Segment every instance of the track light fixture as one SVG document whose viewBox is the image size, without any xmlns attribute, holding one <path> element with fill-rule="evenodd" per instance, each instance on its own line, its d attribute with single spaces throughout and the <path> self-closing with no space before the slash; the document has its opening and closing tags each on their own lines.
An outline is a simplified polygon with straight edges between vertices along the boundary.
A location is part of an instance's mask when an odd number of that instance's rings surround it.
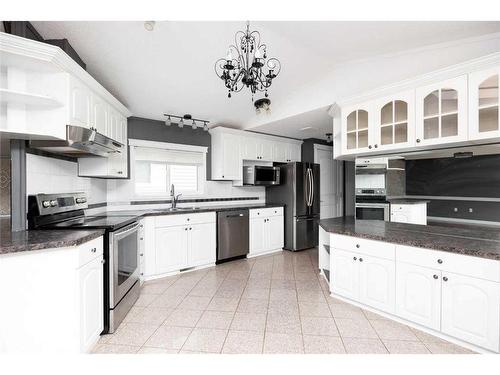
<svg viewBox="0 0 500 375">
<path fill-rule="evenodd" d="M 166 114 L 165 112 L 164 116 L 168 117 L 165 121 L 165 126 L 170 126 L 172 123 L 172 117 L 175 121 L 175 119 L 179 119 L 178 123 L 177 123 L 179 128 L 183 128 L 187 120 L 188 121 L 192 121 L 191 127 L 194 131 L 195 130 L 199 127 L 203 127 L 204 132 L 209 130 L 208 125 L 209 121 L 207 120 L 193 118 L 190 114 L 185 114 L 182 116 L 175 115 L 171 114 Z M 200 124 L 202 123 L 203 125 Z"/>
</svg>

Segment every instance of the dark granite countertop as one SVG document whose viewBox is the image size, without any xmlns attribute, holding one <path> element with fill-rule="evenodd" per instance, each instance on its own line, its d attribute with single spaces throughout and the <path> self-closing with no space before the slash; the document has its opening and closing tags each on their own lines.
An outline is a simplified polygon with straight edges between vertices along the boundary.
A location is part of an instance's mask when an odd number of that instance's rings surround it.
<svg viewBox="0 0 500 375">
<path fill-rule="evenodd" d="M 461 224 L 455 226 L 449 223 L 442 226 L 437 224 L 431 225 L 421 225 L 391 222 L 372 220 L 356 220 L 352 217 L 342 217 L 320 220 L 320 226 L 328 232 L 338 234 L 393 243 L 472 256 L 496 260 L 500 260 L 500 228 L 485 227 L 485 228 L 474 225 L 469 226 Z"/>
<path fill-rule="evenodd" d="M 77 246 L 104 235 L 104 230 L 30 230 L 15 232 L 11 232 L 8 218 L 0 220 L 0 255 L 32 251 L 55 248 L 59 248 Z"/>
<path fill-rule="evenodd" d="M 245 209 L 259 209 L 266 208 L 283 207 L 283 204 L 271 204 L 261 203 L 263 204 L 239 205 L 211 206 L 200 207 L 189 209 L 184 209 L 177 211 L 171 211 L 167 208 L 168 209 L 140 209 L 134 210 L 130 209 L 121 211 L 109 211 L 105 213 L 102 213 L 102 215 L 108 215 L 113 216 L 126 215 L 135 216 L 139 218 L 146 216 L 155 216 L 170 215 L 187 214 L 209 212 L 218 212 L 238 210 Z"/>
</svg>

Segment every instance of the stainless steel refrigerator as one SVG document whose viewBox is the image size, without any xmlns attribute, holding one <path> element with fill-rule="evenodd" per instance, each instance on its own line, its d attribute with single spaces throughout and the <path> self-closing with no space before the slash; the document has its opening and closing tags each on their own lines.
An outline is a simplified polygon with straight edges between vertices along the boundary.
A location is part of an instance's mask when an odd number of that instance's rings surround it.
<svg viewBox="0 0 500 375">
<path fill-rule="evenodd" d="M 266 188 L 266 202 L 274 204 L 284 204 L 285 228 L 285 243 L 284 248 L 288 250 L 294 251 L 306 249 L 314 247 L 318 245 L 318 223 L 320 211 L 320 164 L 297 162 L 280 165 L 280 185 L 270 186 Z"/>
</svg>

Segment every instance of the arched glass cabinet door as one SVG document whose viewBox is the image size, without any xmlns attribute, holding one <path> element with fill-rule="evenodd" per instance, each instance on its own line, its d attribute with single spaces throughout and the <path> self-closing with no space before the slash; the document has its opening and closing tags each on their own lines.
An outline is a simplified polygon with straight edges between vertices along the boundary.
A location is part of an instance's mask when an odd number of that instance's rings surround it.
<svg viewBox="0 0 500 375">
<path fill-rule="evenodd" d="M 416 144 L 418 145 L 447 143 L 463 141 L 467 140 L 467 124 L 466 120 L 467 102 L 467 76 L 461 76 L 456 78 L 423 87 L 417 88 L 417 127 Z"/>
<path fill-rule="evenodd" d="M 376 126 L 375 128 L 374 147 L 382 150 L 387 149 L 398 149 L 412 146 L 414 141 L 414 91 L 413 90 L 377 100 L 375 116 L 377 117 L 375 122 Z"/>
<path fill-rule="evenodd" d="M 344 126 L 343 124 L 344 134 L 343 147 L 345 153 L 355 153 L 369 148 L 369 113 L 367 109 L 350 108 L 345 111 L 343 116 Z"/>
<path fill-rule="evenodd" d="M 499 96 L 500 68 L 483 71 L 470 74 L 469 114 L 470 132 L 470 138 L 475 139 L 496 138 L 500 137 L 500 131 L 499 108 L 500 101 Z"/>
</svg>

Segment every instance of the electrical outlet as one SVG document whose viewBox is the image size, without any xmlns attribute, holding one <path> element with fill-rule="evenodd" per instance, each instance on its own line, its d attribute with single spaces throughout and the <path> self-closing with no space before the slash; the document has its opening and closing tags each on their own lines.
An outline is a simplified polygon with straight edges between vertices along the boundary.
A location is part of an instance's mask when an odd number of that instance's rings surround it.
<svg viewBox="0 0 500 375">
<path fill-rule="evenodd" d="M 469 213 L 473 213 L 473 208 L 469 208 L 468 211 Z"/>
<path fill-rule="evenodd" d="M 458 212 L 458 208 L 456 206 L 453 210 L 454 212 Z"/>
</svg>

